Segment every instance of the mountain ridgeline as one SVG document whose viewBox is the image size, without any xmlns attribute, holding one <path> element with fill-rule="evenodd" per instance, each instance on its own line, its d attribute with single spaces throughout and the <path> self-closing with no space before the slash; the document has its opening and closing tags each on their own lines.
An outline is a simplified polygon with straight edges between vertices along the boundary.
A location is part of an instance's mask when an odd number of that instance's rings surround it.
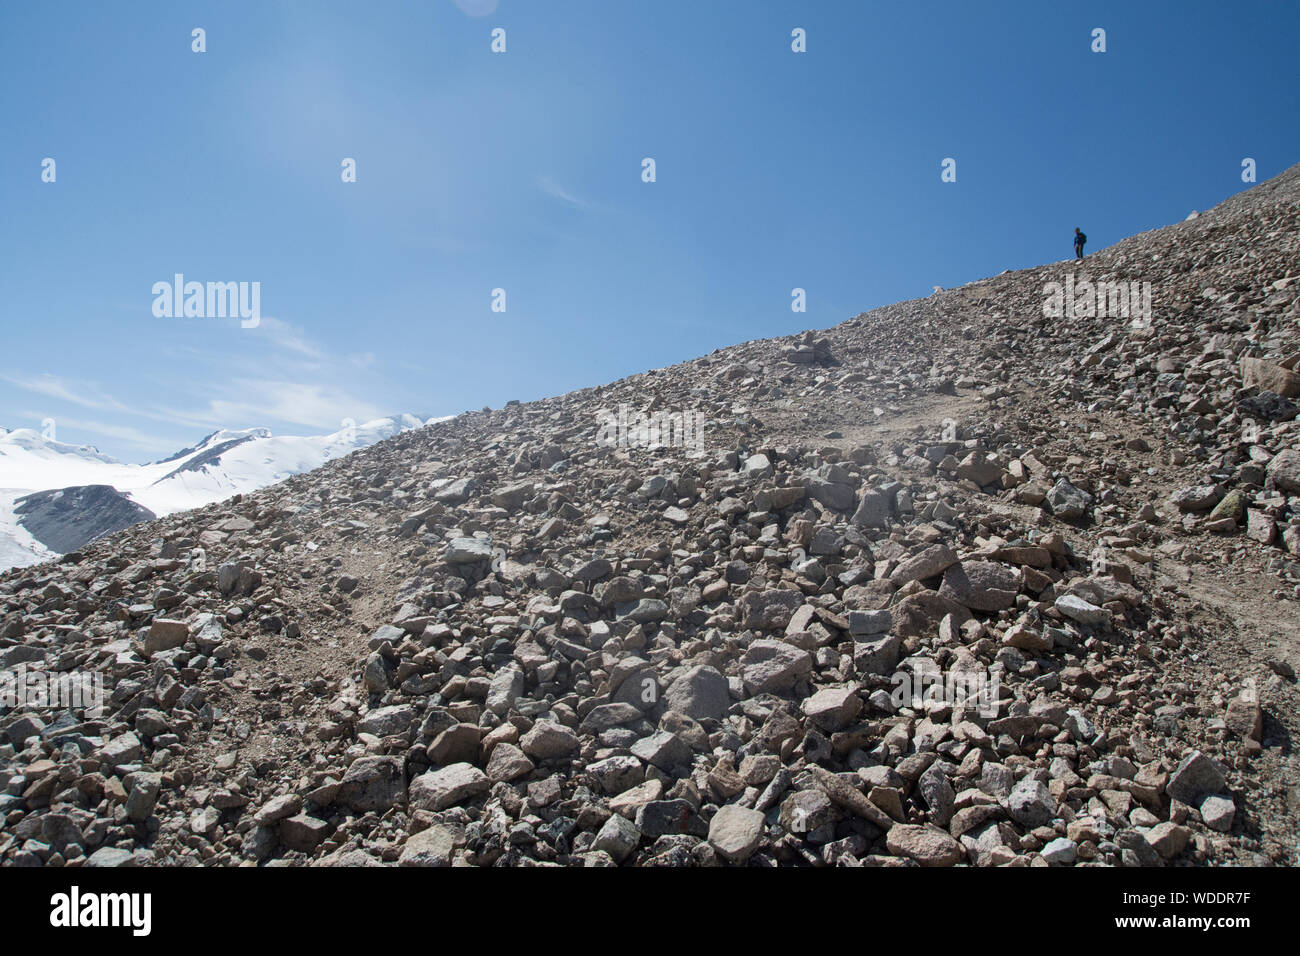
<svg viewBox="0 0 1300 956">
<path fill-rule="evenodd" d="M 372 421 L 325 435 L 305 437 L 275 436 L 266 428 L 213 432 L 197 444 L 162 460 L 143 465 L 122 464 L 90 447 L 57 442 L 27 428 L 0 434 L 0 569 L 36 563 L 75 549 L 104 534 L 156 516 L 197 507 L 271 484 L 404 430 L 425 426 L 426 419 L 404 415 Z"/>
</svg>

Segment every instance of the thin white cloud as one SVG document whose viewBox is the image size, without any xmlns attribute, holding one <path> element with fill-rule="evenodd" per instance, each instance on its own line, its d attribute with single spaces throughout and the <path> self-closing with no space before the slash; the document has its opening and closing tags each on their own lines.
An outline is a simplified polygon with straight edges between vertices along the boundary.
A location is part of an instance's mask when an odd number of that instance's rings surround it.
<svg viewBox="0 0 1300 956">
<path fill-rule="evenodd" d="M 170 448 L 169 443 L 155 434 L 150 434 L 128 426 L 104 422 L 65 416 L 57 416 L 55 420 L 56 437 L 59 429 L 76 429 L 111 438 L 133 447 L 153 452 Z M 36 419 L 42 418 L 38 413 L 28 411 L 21 414 Z"/>
<path fill-rule="evenodd" d="M 498 4 L 498 0 L 453 0 L 457 7 L 469 17 L 481 17 L 490 15 L 496 11 Z"/>
<path fill-rule="evenodd" d="M 264 317 L 259 328 L 238 331 L 238 353 L 229 357 L 204 351 L 182 361 L 186 371 L 175 378 L 151 383 L 148 404 L 134 405 L 118 399 L 95 382 L 67 380 L 56 375 L 0 375 L 0 382 L 52 400 L 56 407 L 26 416 L 37 421 L 53 414 L 60 427 L 74 428 L 152 452 L 170 450 L 175 437 L 161 438 L 124 423 L 129 418 L 167 423 L 166 435 L 173 435 L 177 427 L 206 433 L 219 428 L 289 425 L 332 433 L 345 418 L 360 422 L 396 414 L 404 409 L 379 407 L 350 390 L 365 380 L 383 388 L 381 363 L 373 352 L 363 351 L 334 355 L 309 340 L 300 328 L 279 319 Z M 60 413 L 69 404 L 110 414 L 119 422 L 75 419 Z M 199 371 L 206 364 L 209 374 Z"/>
<path fill-rule="evenodd" d="M 241 379 L 231 383 L 237 398 L 218 398 L 210 402 L 208 412 L 216 421 L 229 422 L 276 420 L 328 430 L 337 429 L 346 417 L 358 422 L 382 417 L 391 414 L 337 387 L 318 384 L 284 381 L 268 381 Z"/>
<path fill-rule="evenodd" d="M 73 386 L 55 375 L 45 374 L 34 378 L 25 379 L 13 376 L 0 375 L 0 380 L 22 390 L 45 396 L 97 411 L 114 412 L 129 416 L 155 420 L 188 427 L 205 427 L 210 423 L 182 412 L 164 412 L 134 407 L 117 399 L 103 390 L 96 382 L 80 382 Z M 58 416 L 60 421 L 71 421 L 65 416 Z M 42 417 L 49 415 L 47 411 L 35 416 Z"/>
<path fill-rule="evenodd" d="M 553 198 L 557 199 L 578 208 L 585 209 L 593 208 L 593 203 L 574 194 L 547 176 L 539 176 L 537 182 L 542 191 Z"/>
<path fill-rule="evenodd" d="M 61 400 L 84 407 L 105 411 L 131 411 L 129 407 L 101 390 L 92 383 L 81 383 L 75 388 L 57 376 L 48 373 L 32 378 L 23 378 L 7 375 L 0 375 L 0 380 L 22 390 Z"/>
<path fill-rule="evenodd" d="M 261 318 L 260 323 L 254 330 L 250 330 L 251 334 L 267 339 L 269 343 L 280 348 L 314 360 L 324 360 L 327 354 L 306 339 L 301 329 L 277 318 L 267 316 Z"/>
</svg>

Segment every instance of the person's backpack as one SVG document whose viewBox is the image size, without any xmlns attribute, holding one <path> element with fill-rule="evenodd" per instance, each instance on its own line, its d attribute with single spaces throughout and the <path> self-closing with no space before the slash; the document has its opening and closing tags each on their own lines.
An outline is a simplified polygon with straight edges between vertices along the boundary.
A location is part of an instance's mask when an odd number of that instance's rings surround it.
<svg viewBox="0 0 1300 956">
<path fill-rule="evenodd" d="M 1075 237 L 1075 245 L 1083 245 L 1087 240 L 1086 234 L 1081 233 L 1077 233 Z"/>
</svg>

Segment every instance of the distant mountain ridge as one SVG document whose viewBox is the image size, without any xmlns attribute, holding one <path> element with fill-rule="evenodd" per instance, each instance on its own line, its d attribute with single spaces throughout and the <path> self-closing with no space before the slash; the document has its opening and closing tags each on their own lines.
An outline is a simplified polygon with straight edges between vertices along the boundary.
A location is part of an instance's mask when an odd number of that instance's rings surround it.
<svg viewBox="0 0 1300 956">
<path fill-rule="evenodd" d="M 181 450 L 166 458 L 150 464 L 164 464 L 181 459 L 196 452 L 212 448 L 217 445 L 224 445 L 260 437 L 269 438 L 273 436 L 268 428 L 254 428 L 238 432 L 233 432 L 224 429 L 220 429 L 209 434 L 202 439 L 194 446 Z M 220 436 L 239 436 L 232 438 L 224 438 Z"/>
<path fill-rule="evenodd" d="M 124 464 L 88 445 L 73 445 L 52 440 L 33 429 L 0 429 L 0 570 L 49 560 L 101 536 L 145 520 L 201 506 L 251 491 L 307 471 L 396 434 L 446 419 L 404 414 L 348 426 L 330 434 L 311 436 L 274 436 L 268 428 L 214 431 L 195 444 L 161 460 L 141 465 Z"/>
</svg>

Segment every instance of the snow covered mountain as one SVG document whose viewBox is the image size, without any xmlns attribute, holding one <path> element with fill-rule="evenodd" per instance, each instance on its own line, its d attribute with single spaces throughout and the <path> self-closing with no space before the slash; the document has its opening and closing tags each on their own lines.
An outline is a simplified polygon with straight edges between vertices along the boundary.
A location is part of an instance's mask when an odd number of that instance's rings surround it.
<svg viewBox="0 0 1300 956">
<path fill-rule="evenodd" d="M 275 436 L 267 429 L 221 430 L 161 461 L 140 465 L 121 463 L 88 445 L 78 446 L 50 440 L 33 429 L 0 429 L 0 570 L 38 563 L 139 520 L 198 507 L 272 484 L 404 431 L 446 419 L 404 415 L 378 419 L 319 436 Z"/>
</svg>

